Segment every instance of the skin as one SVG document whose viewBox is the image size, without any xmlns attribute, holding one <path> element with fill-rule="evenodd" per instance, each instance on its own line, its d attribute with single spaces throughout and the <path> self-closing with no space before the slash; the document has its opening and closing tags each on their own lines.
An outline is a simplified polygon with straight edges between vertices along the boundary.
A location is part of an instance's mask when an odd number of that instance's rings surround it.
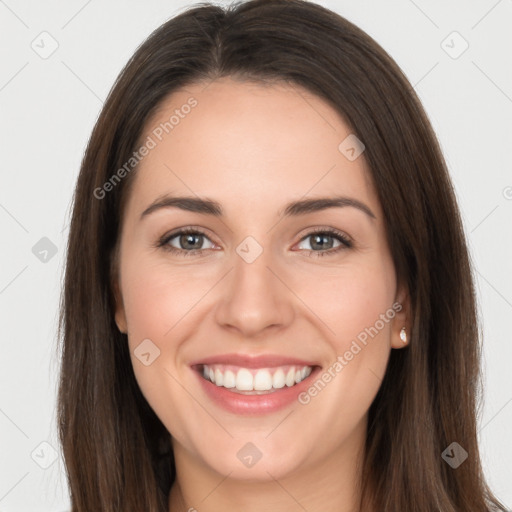
<svg viewBox="0 0 512 512">
<path fill-rule="evenodd" d="M 127 333 L 134 371 L 144 396 L 171 434 L 178 476 L 169 497 L 169 510 L 196 510 L 203 512 L 223 510 L 266 511 L 355 511 L 359 500 L 358 485 L 369 408 L 381 384 L 391 350 L 407 346 L 398 335 L 407 322 L 409 307 L 407 291 L 399 286 L 386 238 L 383 214 L 363 155 L 351 162 L 337 148 L 351 132 L 339 114 L 323 100 L 297 86 L 256 84 L 223 78 L 207 84 L 195 84 L 170 95 L 146 125 L 143 140 L 193 95 L 199 104 L 140 162 L 122 220 L 115 320 L 120 330 Z M 307 405 L 295 403 L 275 413 L 243 417 L 223 410 L 206 396 L 189 364 L 198 358 L 227 353 L 287 355 L 317 362 L 326 370 L 349 349 L 355 338 L 397 302 L 404 306 Z M 353 207 L 333 208 L 296 217 L 281 218 L 279 213 L 289 201 L 334 195 L 350 196 L 366 204 L 375 215 L 375 220 Z M 223 218 L 172 208 L 161 208 L 140 219 L 141 213 L 164 193 L 205 197 L 218 201 L 226 212 Z M 155 246 L 161 236 L 190 225 L 207 233 L 196 242 L 203 253 L 182 257 Z M 327 255 L 342 243 L 329 237 L 321 258 L 311 253 L 316 237 L 307 235 L 316 227 L 337 229 L 353 240 L 353 247 Z M 252 236 L 264 251 L 249 265 L 235 250 L 247 236 Z M 147 367 L 134 355 L 135 348 L 147 338 L 160 350 L 160 355 Z M 264 455 L 253 467 L 246 468 L 237 457 L 237 451 L 249 441 Z M 177 236 L 167 243 L 186 252 L 191 246 Z"/>
</svg>

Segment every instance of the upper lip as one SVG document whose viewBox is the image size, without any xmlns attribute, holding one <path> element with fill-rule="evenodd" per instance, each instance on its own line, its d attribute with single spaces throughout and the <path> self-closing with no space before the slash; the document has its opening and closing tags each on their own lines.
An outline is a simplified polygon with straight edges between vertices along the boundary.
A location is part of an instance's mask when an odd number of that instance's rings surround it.
<svg viewBox="0 0 512 512">
<path fill-rule="evenodd" d="M 317 366 L 319 363 L 275 354 L 270 354 L 254 356 L 235 353 L 228 354 L 216 355 L 199 359 L 190 363 L 190 366 L 204 365 L 223 364 L 237 366 L 245 368 L 264 368 L 290 365 L 303 366 Z"/>
</svg>

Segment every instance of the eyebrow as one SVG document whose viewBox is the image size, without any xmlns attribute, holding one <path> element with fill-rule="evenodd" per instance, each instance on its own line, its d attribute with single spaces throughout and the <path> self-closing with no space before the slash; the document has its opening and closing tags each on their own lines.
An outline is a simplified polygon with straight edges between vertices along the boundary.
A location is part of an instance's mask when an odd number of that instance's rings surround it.
<svg viewBox="0 0 512 512">
<path fill-rule="evenodd" d="M 360 210 L 373 220 L 377 218 L 369 207 L 364 203 L 354 198 L 343 196 L 337 196 L 335 197 L 323 197 L 296 201 L 288 203 L 284 208 L 278 212 L 279 216 L 284 215 L 284 217 L 299 216 L 332 208 L 341 207 L 352 207 Z M 176 208 L 196 213 L 210 215 L 217 217 L 223 217 L 224 213 L 221 205 L 212 199 L 187 196 L 178 197 L 174 196 L 165 195 L 158 198 L 148 207 L 143 211 L 140 217 L 141 220 L 152 213 L 163 208 Z"/>
</svg>

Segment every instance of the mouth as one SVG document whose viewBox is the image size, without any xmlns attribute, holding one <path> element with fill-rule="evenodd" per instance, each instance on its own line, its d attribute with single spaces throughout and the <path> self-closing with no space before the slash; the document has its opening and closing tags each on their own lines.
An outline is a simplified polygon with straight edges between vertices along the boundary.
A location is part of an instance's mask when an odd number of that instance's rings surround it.
<svg viewBox="0 0 512 512">
<path fill-rule="evenodd" d="M 308 388 L 315 377 L 321 370 L 321 366 L 316 363 L 289 358 L 273 356 L 264 356 L 252 357 L 234 354 L 206 359 L 192 363 L 191 368 L 197 376 L 201 387 L 206 397 L 217 406 L 232 413 L 239 415 L 256 415 L 274 412 L 296 403 L 299 394 Z"/>
<path fill-rule="evenodd" d="M 256 369 L 252 369 L 230 365 L 225 365 L 217 364 L 209 365 L 203 364 L 198 370 L 204 379 L 214 384 L 218 387 L 222 387 L 236 393 L 248 395 L 258 395 L 272 393 L 286 387 L 292 387 L 306 379 L 310 375 L 313 370 L 313 366 L 299 366 L 293 365 Z"/>
</svg>

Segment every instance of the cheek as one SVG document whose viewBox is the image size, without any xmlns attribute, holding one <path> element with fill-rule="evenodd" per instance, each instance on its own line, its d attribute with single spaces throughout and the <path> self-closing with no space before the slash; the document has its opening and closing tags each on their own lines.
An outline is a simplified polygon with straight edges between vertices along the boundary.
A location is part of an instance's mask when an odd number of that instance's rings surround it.
<svg viewBox="0 0 512 512">
<path fill-rule="evenodd" d="M 189 407 L 190 398 L 178 383 L 184 381 L 179 358 L 180 332 L 184 329 L 190 329 L 192 315 L 187 315 L 201 296 L 206 292 L 202 291 L 203 285 L 185 276 L 186 272 L 177 275 L 157 266 L 143 265 L 139 262 L 133 264 L 127 263 L 123 288 L 123 298 L 128 327 L 128 342 L 133 369 L 139 388 L 149 404 L 170 432 L 179 437 L 185 437 L 186 428 L 179 413 Z"/>
<path fill-rule="evenodd" d="M 325 339 L 329 344 L 329 358 L 323 371 L 300 398 L 300 402 L 311 417 L 315 417 L 319 424 L 328 425 L 328 431 L 334 436 L 346 437 L 366 413 L 377 393 L 387 366 L 391 348 L 391 327 L 394 316 L 395 280 L 394 268 L 389 261 L 383 260 L 366 266 L 347 268 L 321 283 L 308 294 L 304 287 L 301 297 L 308 297 L 308 304 L 321 319 L 325 328 Z M 326 434 L 326 439 L 332 438 Z"/>
<path fill-rule="evenodd" d="M 385 372 L 391 349 L 391 325 L 396 311 L 392 308 L 395 298 L 395 276 L 394 267 L 390 259 L 376 257 L 364 265 L 341 268 L 326 279 L 318 280 L 316 286 L 304 286 L 300 295 L 308 305 L 322 320 L 323 330 L 329 349 L 329 357 L 323 372 L 302 397 L 301 403 L 306 404 L 309 412 L 317 417 L 319 422 L 330 426 L 330 431 L 348 433 L 367 411 L 376 395 Z M 343 415 L 337 414 L 341 407 Z"/>
<path fill-rule="evenodd" d="M 134 343 L 139 339 L 149 338 L 160 344 L 165 341 L 166 346 L 172 342 L 174 329 L 187 323 L 187 316 L 201 297 L 212 287 L 208 279 L 191 278 L 190 273 L 182 270 L 177 272 L 162 265 L 153 265 L 133 264 L 126 267 L 126 278 L 123 283 L 123 297 L 130 338 Z"/>
<path fill-rule="evenodd" d="M 341 267 L 338 271 L 313 282 L 303 281 L 302 287 L 298 294 L 317 317 L 323 321 L 325 335 L 338 355 L 349 349 L 353 340 L 358 340 L 363 347 L 365 340 L 381 340 L 387 350 L 389 346 L 391 321 L 394 315 L 392 308 L 396 292 L 394 268 L 390 261 L 384 258 L 380 260 L 376 259 L 369 264 L 365 265 Z"/>
</svg>

